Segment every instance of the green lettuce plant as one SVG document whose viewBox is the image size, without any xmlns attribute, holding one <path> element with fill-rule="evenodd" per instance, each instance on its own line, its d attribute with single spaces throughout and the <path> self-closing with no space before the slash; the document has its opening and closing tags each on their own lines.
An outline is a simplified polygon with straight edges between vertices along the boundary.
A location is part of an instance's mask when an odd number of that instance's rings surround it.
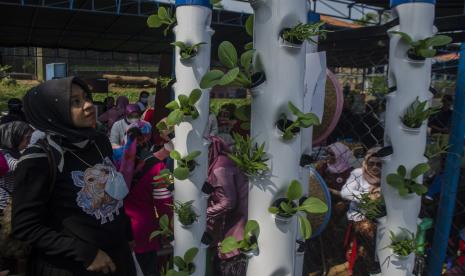
<svg viewBox="0 0 465 276">
<path fill-rule="evenodd" d="M 234 250 L 238 249 L 242 252 L 249 252 L 258 250 L 258 243 L 257 243 L 260 232 L 260 228 L 258 222 L 254 220 L 249 220 L 246 224 L 244 230 L 243 239 L 239 241 L 234 237 L 232 236 L 227 237 L 221 242 L 220 247 L 220 251 L 224 254 L 232 252 Z"/>
<path fill-rule="evenodd" d="M 357 208 L 357 210 L 360 215 L 372 221 L 374 221 L 386 215 L 385 203 L 384 202 L 383 198 L 381 197 L 374 199 L 371 198 L 369 193 L 365 193 L 354 197 L 358 199 Z"/>
<path fill-rule="evenodd" d="M 166 238 L 170 241 L 173 241 L 174 239 L 174 234 L 171 228 L 170 219 L 169 221 L 168 215 L 164 214 L 166 215 L 161 216 L 159 220 L 159 224 L 160 230 L 155 230 L 157 231 L 152 232 L 149 238 L 151 240 L 159 236 L 162 236 Z"/>
<path fill-rule="evenodd" d="M 413 103 L 408 107 L 405 113 L 401 118 L 402 123 L 406 126 L 410 128 L 419 128 L 425 120 L 426 120 L 431 116 L 435 114 L 440 111 L 440 107 L 427 107 L 428 102 L 426 101 L 420 102 L 417 97 Z"/>
<path fill-rule="evenodd" d="M 157 78 L 157 82 L 160 82 L 161 87 L 164 88 L 168 87 L 169 85 L 173 80 L 173 78 L 169 77 L 164 77 L 160 76 Z"/>
<path fill-rule="evenodd" d="M 161 185 L 169 186 L 174 185 L 174 176 L 172 172 L 168 169 L 164 169 L 160 171 L 158 175 L 153 178 L 154 181 L 153 184 L 156 188 L 157 187 Z"/>
<path fill-rule="evenodd" d="M 415 237 L 415 235 L 408 230 L 404 228 L 401 228 L 402 232 L 396 235 L 391 230 L 390 232 L 390 236 L 391 244 L 386 248 L 389 248 L 393 250 L 393 254 L 403 257 L 407 257 L 408 256 L 416 251 L 417 245 Z"/>
<path fill-rule="evenodd" d="M 304 200 L 302 200 L 303 191 L 300 182 L 296 180 L 292 180 L 288 188 L 286 193 L 285 198 L 281 198 L 275 201 L 273 205 L 268 208 L 269 212 L 284 218 L 289 218 L 295 215 L 298 217 L 301 235 L 306 239 L 310 238 L 312 233 L 312 229 L 309 221 L 306 215 L 302 214 L 301 212 L 307 213 L 309 214 L 314 213 L 319 214 L 328 212 L 328 207 L 324 202 L 317 198 L 313 197 L 309 197 Z"/>
<path fill-rule="evenodd" d="M 329 31 L 322 28 L 325 23 L 322 21 L 314 23 L 299 23 L 291 28 L 284 28 L 280 34 L 281 38 L 290 43 L 300 45 L 306 40 L 314 43 L 318 43 L 311 38 L 314 36 L 319 36 L 320 39 L 326 39 L 327 34 Z"/>
<path fill-rule="evenodd" d="M 264 151 L 265 143 L 258 145 L 257 143 L 253 143 L 253 139 L 248 136 L 244 137 L 236 133 L 233 133 L 234 144 L 234 148 L 231 154 L 228 154 L 229 157 L 236 165 L 242 171 L 248 176 L 253 177 L 257 177 L 266 175 L 270 170 L 266 162 L 268 160 L 266 152 Z"/>
<path fill-rule="evenodd" d="M 443 154 L 447 154 L 450 147 L 449 140 L 449 135 L 445 134 L 435 134 L 431 136 L 432 143 L 427 145 L 425 155 L 428 159 L 432 159 L 438 156 Z"/>
<path fill-rule="evenodd" d="M 194 262 L 193 262 L 195 258 L 198 253 L 199 249 L 194 247 L 189 249 L 185 252 L 185 253 L 183 257 L 177 256 L 175 256 L 173 260 L 174 266 L 175 264 L 178 269 L 178 270 L 171 269 L 166 272 L 166 276 L 186 276 L 191 275 L 195 273 L 196 269 Z"/>
<path fill-rule="evenodd" d="M 294 121 L 289 120 L 286 114 L 282 113 L 279 120 L 278 119 L 277 125 L 278 129 L 282 132 L 282 138 L 285 140 L 289 140 L 293 139 L 296 134 L 300 131 L 300 128 L 307 128 L 316 125 L 320 125 L 319 118 L 313 113 L 304 113 L 297 108 L 293 103 L 289 101 L 288 106 L 289 110 L 297 117 Z"/>
<path fill-rule="evenodd" d="M 452 38 L 448 36 L 442 35 L 437 35 L 423 39 L 415 41 L 411 36 L 406 33 L 398 31 L 392 31 L 389 33 L 400 35 L 402 40 L 411 47 L 407 51 L 408 58 L 415 60 L 423 60 L 426 58 L 431 58 L 436 56 L 437 52 L 436 47 L 444 46 L 452 42 Z"/>
<path fill-rule="evenodd" d="M 179 201 L 175 201 L 173 207 L 174 211 L 177 215 L 180 223 L 185 226 L 189 226 L 196 222 L 199 216 L 194 210 L 192 205 L 194 201 L 195 200 L 191 200 L 184 203 L 183 203 Z"/>
<path fill-rule="evenodd" d="M 172 45 L 180 48 L 180 57 L 182 61 L 185 61 L 190 59 L 197 55 L 199 49 L 201 45 L 208 44 L 204 42 L 202 42 L 191 45 L 185 43 L 181 41 L 177 41 L 170 44 Z"/>
<path fill-rule="evenodd" d="M 150 15 L 147 20 L 147 25 L 151 28 L 158 28 L 162 26 L 162 25 L 166 25 L 166 26 L 163 32 L 165 37 L 170 29 L 171 29 L 176 22 L 176 18 L 175 14 L 172 14 L 170 9 L 166 9 L 165 7 L 159 7 L 159 8 L 156 14 Z"/>
<path fill-rule="evenodd" d="M 166 123 L 169 126 L 179 125 L 185 118 L 189 116 L 193 119 L 198 119 L 199 113 L 195 105 L 199 100 L 202 93 L 200 89 L 194 89 L 189 96 L 183 95 L 182 94 L 178 96 L 178 101 L 174 100 L 167 104 L 165 108 L 172 110 L 167 118 Z"/>
<path fill-rule="evenodd" d="M 184 180 L 188 178 L 189 177 L 189 173 L 193 171 L 198 164 L 195 162 L 195 158 L 199 156 L 200 156 L 201 152 L 199 151 L 194 151 L 188 154 L 187 156 L 183 157 L 181 155 L 178 151 L 174 150 L 170 152 L 170 157 L 175 160 L 177 161 L 177 166 L 174 171 L 173 174 L 176 179 L 180 180 Z"/>
<path fill-rule="evenodd" d="M 409 194 L 415 193 L 420 196 L 427 192 L 427 187 L 421 184 L 416 182 L 416 178 L 423 175 L 430 170 L 430 166 L 426 163 L 420 163 L 413 168 L 410 173 L 410 177 L 407 177 L 407 171 L 404 165 L 400 165 L 398 168 L 396 173 L 389 174 L 387 177 L 387 183 L 398 190 L 400 196 L 406 196 Z"/>
<path fill-rule="evenodd" d="M 254 74 L 253 62 L 254 50 L 248 50 L 243 53 L 239 60 L 238 57 L 237 51 L 232 43 L 228 41 L 223 41 L 218 48 L 218 57 L 221 64 L 229 70 L 226 73 L 220 70 L 215 69 L 208 72 L 203 76 L 200 82 L 200 88 L 204 89 L 211 88 L 215 86 L 225 86 L 227 85 L 246 88 L 252 87 L 255 77 L 258 77 L 258 73 Z"/>
</svg>

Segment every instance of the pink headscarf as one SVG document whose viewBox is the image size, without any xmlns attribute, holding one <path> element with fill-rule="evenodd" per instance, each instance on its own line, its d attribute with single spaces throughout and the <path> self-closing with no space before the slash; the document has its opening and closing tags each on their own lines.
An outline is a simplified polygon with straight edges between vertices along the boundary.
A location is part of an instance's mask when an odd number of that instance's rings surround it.
<svg viewBox="0 0 465 276">
<path fill-rule="evenodd" d="M 228 146 L 220 137 L 216 136 L 210 136 L 209 139 L 211 142 L 209 150 L 209 157 L 208 178 L 208 182 L 213 183 L 216 179 L 213 172 L 215 168 L 224 167 L 233 167 L 234 163 L 229 159 L 227 155 L 230 151 Z"/>
<path fill-rule="evenodd" d="M 339 142 L 337 142 L 332 144 L 328 147 L 335 155 L 336 160 L 334 164 L 328 164 L 328 169 L 330 172 L 335 174 L 344 172 L 350 168 L 352 167 L 350 163 L 353 159 L 354 158 L 351 150 L 345 145 Z"/>
<path fill-rule="evenodd" d="M 116 101 L 116 105 L 106 112 L 101 115 L 98 119 L 102 122 L 107 122 L 107 126 L 110 131 L 112 126 L 116 121 L 122 119 L 125 114 L 127 105 L 129 104 L 129 100 L 127 97 L 123 96 L 119 96 Z"/>
</svg>

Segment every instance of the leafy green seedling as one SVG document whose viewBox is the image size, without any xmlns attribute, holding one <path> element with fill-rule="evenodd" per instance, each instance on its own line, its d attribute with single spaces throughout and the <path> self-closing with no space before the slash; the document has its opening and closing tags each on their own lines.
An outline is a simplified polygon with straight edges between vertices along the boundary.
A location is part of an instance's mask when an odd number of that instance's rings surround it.
<svg viewBox="0 0 465 276">
<path fill-rule="evenodd" d="M 413 103 L 409 106 L 405 113 L 401 118 L 404 125 L 410 128 L 418 128 L 422 125 L 423 121 L 427 120 L 431 116 L 435 114 L 439 111 L 441 107 L 427 107 L 427 101 L 420 102 L 417 97 Z"/>
<path fill-rule="evenodd" d="M 220 44 L 218 51 L 218 57 L 221 64 L 229 70 L 225 73 L 220 70 L 215 69 L 208 72 L 201 78 L 200 86 L 202 89 L 211 88 L 215 86 L 225 86 L 227 85 L 246 88 L 251 88 L 254 84 L 253 78 L 259 78 L 253 75 L 258 74 L 264 74 L 260 72 L 254 74 L 254 63 L 253 65 L 254 50 L 246 50 L 241 56 L 239 61 L 237 51 L 232 43 L 228 41 L 225 41 Z"/>
<path fill-rule="evenodd" d="M 163 77 L 161 76 L 157 78 L 157 82 L 160 82 L 161 87 L 164 88 L 168 87 L 169 85 L 173 80 L 173 78 L 169 77 Z"/>
<path fill-rule="evenodd" d="M 260 232 L 260 228 L 258 222 L 254 220 L 250 220 L 246 223 L 244 231 L 243 239 L 239 241 L 234 237 L 232 236 L 227 237 L 221 242 L 220 247 L 220 251 L 224 254 L 229 253 L 237 249 L 243 252 L 249 252 L 258 250 L 258 243 L 257 243 Z"/>
<path fill-rule="evenodd" d="M 172 172 L 168 169 L 164 169 L 160 171 L 158 175 L 153 178 L 154 181 L 153 184 L 156 187 L 162 185 L 173 185 L 174 183 L 174 177 Z"/>
<path fill-rule="evenodd" d="M 428 144 L 426 148 L 425 156 L 429 159 L 431 159 L 443 154 L 447 154 L 450 147 L 449 140 L 449 135 L 445 134 L 435 134 L 431 136 L 432 143 Z"/>
<path fill-rule="evenodd" d="M 253 177 L 257 177 L 266 175 L 270 170 L 266 162 L 268 160 L 266 152 L 264 151 L 265 143 L 258 145 L 257 143 L 253 143 L 253 140 L 249 136 L 243 137 L 237 133 L 233 133 L 234 143 L 234 149 L 232 153 L 228 155 L 231 160 L 235 163 L 237 167 L 243 171 L 247 176 Z"/>
<path fill-rule="evenodd" d="M 172 110 L 167 118 L 166 123 L 169 126 L 179 125 L 185 118 L 189 116 L 193 119 L 198 119 L 199 113 L 195 105 L 199 100 L 202 93 L 200 89 L 194 89 L 189 96 L 183 95 L 182 94 L 178 96 L 178 101 L 174 100 L 167 104 L 165 108 Z"/>
<path fill-rule="evenodd" d="M 325 39 L 329 31 L 322 28 L 325 23 L 322 21 L 319 22 L 303 24 L 305 23 L 299 23 L 295 26 L 291 28 L 286 28 L 282 30 L 280 36 L 286 41 L 293 44 L 300 45 L 305 41 L 310 41 L 314 43 L 318 43 L 311 38 L 318 35 L 321 39 Z"/>
<path fill-rule="evenodd" d="M 147 20 L 147 25 L 151 28 L 158 28 L 162 26 L 163 25 L 167 25 L 165 29 L 164 30 L 164 36 L 167 36 L 168 31 L 171 29 L 176 22 L 176 16 L 172 14 L 170 9 L 166 9 L 165 7 L 159 7 L 159 8 L 156 14 L 150 15 Z"/>
<path fill-rule="evenodd" d="M 199 216 L 194 210 L 192 205 L 194 201 L 195 200 L 191 200 L 184 203 L 183 203 L 179 201 L 175 201 L 173 207 L 175 213 L 176 213 L 181 224 L 185 226 L 189 226 L 196 222 Z"/>
<path fill-rule="evenodd" d="M 250 130 L 251 110 L 250 105 L 243 105 L 236 108 L 236 110 L 234 112 L 234 116 L 241 122 L 240 124 L 240 128 L 244 130 Z"/>
<path fill-rule="evenodd" d="M 431 58 L 436 56 L 437 52 L 436 48 L 442 46 L 452 43 L 452 38 L 448 36 L 442 35 L 437 35 L 420 40 L 414 41 L 412 37 L 406 33 L 398 31 L 392 31 L 389 33 L 400 35 L 402 40 L 410 46 L 407 52 L 408 58 L 415 60 L 423 60 L 426 58 Z"/>
<path fill-rule="evenodd" d="M 166 238 L 170 241 L 173 241 L 174 239 L 174 234 L 172 230 L 170 222 L 168 217 L 165 213 L 165 215 L 161 216 L 159 220 L 159 222 L 160 230 L 155 230 L 157 231 L 152 232 L 149 239 L 151 240 L 159 236 L 162 236 Z"/>
<path fill-rule="evenodd" d="M 282 133 L 282 138 L 285 140 L 289 140 L 293 139 L 296 134 L 300 131 L 300 128 L 307 128 L 316 125 L 320 125 L 319 118 L 313 113 L 304 113 L 299 110 L 292 102 L 288 102 L 288 107 L 290 110 L 297 118 L 294 122 L 288 119 L 286 114 L 282 113 L 280 119 L 277 123 L 277 127 Z"/>
<path fill-rule="evenodd" d="M 198 248 L 193 247 L 186 251 L 184 255 L 184 257 L 176 256 L 175 256 L 173 260 L 174 264 L 178 269 L 178 271 L 177 271 L 173 269 L 167 271 L 166 276 L 186 276 L 191 275 L 195 273 L 196 269 L 194 262 L 193 262 L 195 258 L 198 253 Z"/>
<path fill-rule="evenodd" d="M 254 15 L 252 14 L 253 15 L 249 15 L 246 21 L 245 26 L 246 33 L 251 37 L 253 37 L 253 31 Z M 244 47 L 245 50 L 252 50 L 253 48 L 253 42 L 248 42 Z"/>
<path fill-rule="evenodd" d="M 297 214 L 299 222 L 301 234 L 305 239 L 309 239 L 312 233 L 312 229 L 309 221 L 306 215 L 300 213 L 298 212 L 302 211 L 309 214 L 314 213 L 319 214 L 326 213 L 328 209 L 327 205 L 319 199 L 314 197 L 309 197 L 302 201 L 301 199 L 303 194 L 302 188 L 300 182 L 296 180 L 292 180 L 290 184 L 286 193 L 286 197 L 276 200 L 273 206 L 269 207 L 268 210 L 271 213 L 277 215 L 281 217 L 289 218 Z M 299 201 L 298 204 L 294 201 Z"/>
<path fill-rule="evenodd" d="M 180 57 L 182 61 L 185 61 L 190 59 L 197 55 L 197 54 L 199 50 L 200 46 L 206 44 L 205 42 L 201 42 L 196 44 L 190 45 L 187 44 L 181 41 L 177 41 L 170 44 L 172 45 L 180 48 Z"/>
<path fill-rule="evenodd" d="M 357 210 L 360 216 L 364 217 L 372 221 L 374 221 L 386 215 L 385 203 L 382 197 L 375 198 L 375 199 L 371 198 L 369 193 L 365 193 L 358 196 L 353 196 L 358 199 L 357 208 Z"/>
<path fill-rule="evenodd" d="M 176 179 L 180 180 L 184 180 L 188 178 L 189 177 L 189 173 L 193 171 L 198 164 L 195 162 L 195 158 L 199 156 L 200 156 L 201 152 L 199 151 L 194 151 L 188 154 L 187 156 L 183 157 L 181 155 L 178 151 L 174 150 L 170 152 L 170 157 L 175 160 L 177 161 L 177 166 L 174 171 L 173 174 Z"/>
<path fill-rule="evenodd" d="M 388 248 L 392 249 L 394 254 L 402 257 L 406 257 L 415 252 L 417 246 L 416 242 L 415 235 L 406 229 L 402 228 L 401 227 L 402 232 L 396 235 L 391 230 L 390 232 L 390 236 L 391 244 L 386 248 Z"/>
<path fill-rule="evenodd" d="M 404 165 L 398 166 L 397 173 L 389 174 L 387 177 L 387 183 L 398 190 L 400 196 L 406 196 L 409 194 L 415 193 L 420 196 L 427 192 L 427 187 L 421 184 L 416 182 L 416 178 L 421 176 L 430 170 L 430 166 L 426 163 L 420 163 L 413 168 L 410 173 L 410 177 L 407 177 L 407 171 Z"/>
</svg>

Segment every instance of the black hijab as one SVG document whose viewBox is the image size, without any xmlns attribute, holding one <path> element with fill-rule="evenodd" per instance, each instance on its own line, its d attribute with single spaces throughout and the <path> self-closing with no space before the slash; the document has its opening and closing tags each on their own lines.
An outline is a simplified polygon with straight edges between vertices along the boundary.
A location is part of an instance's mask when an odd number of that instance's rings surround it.
<svg viewBox="0 0 465 276">
<path fill-rule="evenodd" d="M 25 114 L 27 119 L 33 127 L 45 133 L 48 144 L 56 151 L 58 163 L 58 169 L 62 171 L 64 163 L 64 151 L 63 147 L 70 148 L 83 148 L 87 146 L 89 142 L 94 140 L 98 133 L 94 128 L 78 128 L 74 126 L 71 116 L 71 100 L 72 84 L 79 85 L 90 98 L 91 93 L 87 85 L 81 79 L 74 77 L 51 80 L 33 88 L 27 92 L 23 100 Z"/>
<path fill-rule="evenodd" d="M 32 132 L 32 129 L 27 123 L 19 121 L 10 122 L 2 125 L 0 125 L 0 148 L 11 155 L 12 157 L 17 159 L 21 156 L 18 148 L 21 143 L 23 139 L 28 133 Z"/>
<path fill-rule="evenodd" d="M 23 99 L 25 114 L 27 119 L 34 128 L 38 129 L 49 135 L 57 136 L 73 143 L 78 143 L 87 140 L 91 140 L 96 137 L 97 133 L 94 128 L 78 128 L 73 125 L 70 109 L 72 104 L 70 103 L 72 84 L 79 85 L 90 97 L 91 93 L 85 82 L 75 77 L 67 77 L 69 78 L 57 79 L 48 81 L 29 90 Z"/>
</svg>

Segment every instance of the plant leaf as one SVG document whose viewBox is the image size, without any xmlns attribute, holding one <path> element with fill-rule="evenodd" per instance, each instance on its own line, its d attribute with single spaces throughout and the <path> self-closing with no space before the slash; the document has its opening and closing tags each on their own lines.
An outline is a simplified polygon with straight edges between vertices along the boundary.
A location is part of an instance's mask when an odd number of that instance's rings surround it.
<svg viewBox="0 0 465 276">
<path fill-rule="evenodd" d="M 288 103 L 288 107 L 293 114 L 298 117 L 300 117 L 304 116 L 304 113 L 299 110 L 293 103 L 289 101 Z"/>
<path fill-rule="evenodd" d="M 313 197 L 309 197 L 300 205 L 299 210 L 302 210 L 308 213 L 326 213 L 328 210 L 328 206 L 321 200 L 317 198 Z"/>
<path fill-rule="evenodd" d="M 253 48 L 253 42 L 248 42 L 250 43 L 245 44 L 244 49 L 247 50 L 252 50 Z"/>
<path fill-rule="evenodd" d="M 231 236 L 229 237 L 227 237 L 221 242 L 220 247 L 221 253 L 225 254 L 228 253 L 229 253 L 234 250 L 239 248 L 239 244 L 235 238 Z"/>
<path fill-rule="evenodd" d="M 189 97 L 189 103 L 190 105 L 194 105 L 200 98 L 202 94 L 201 90 L 199 89 L 194 89 L 191 93 Z"/>
<path fill-rule="evenodd" d="M 413 39 L 406 33 L 398 31 L 392 31 L 389 33 L 400 35 L 403 41 L 408 44 L 411 45 L 413 41 Z"/>
<path fill-rule="evenodd" d="M 399 176 L 404 177 L 405 177 L 407 172 L 405 166 L 401 165 L 398 168 L 397 172 Z"/>
<path fill-rule="evenodd" d="M 296 180 L 292 180 L 290 184 L 286 193 L 286 196 L 290 201 L 299 199 L 302 195 L 303 191 L 302 190 L 301 184 Z"/>
<path fill-rule="evenodd" d="M 255 220 L 248 220 L 245 226 L 245 233 L 250 234 L 258 238 L 258 237 L 260 233 L 260 228 L 258 222 Z"/>
<path fill-rule="evenodd" d="M 245 23 L 245 28 L 246 32 L 249 36 L 253 37 L 253 30 L 254 24 L 253 26 L 254 20 L 254 15 L 252 14 L 251 16 L 250 14 Z"/>
<path fill-rule="evenodd" d="M 279 208 L 275 207 L 276 206 L 272 206 L 268 208 L 268 211 L 273 214 L 277 214 L 279 212 Z"/>
<path fill-rule="evenodd" d="M 426 40 L 426 43 L 427 47 L 431 47 L 429 46 L 436 47 L 443 46 L 451 43 L 452 42 L 452 38 L 450 36 L 442 35 L 436 35 Z"/>
<path fill-rule="evenodd" d="M 184 42 L 180 41 L 175 41 L 177 42 L 172 42 L 171 45 L 179 47 L 182 51 L 183 50 L 187 48 L 187 46 Z"/>
<path fill-rule="evenodd" d="M 404 186 L 404 178 L 396 174 L 389 174 L 386 179 L 387 179 L 387 183 L 392 186 L 398 189 Z"/>
<path fill-rule="evenodd" d="M 298 217 L 300 228 L 301 235 L 307 240 L 308 239 L 311 237 L 312 231 L 310 223 L 306 217 L 307 216 L 303 216 L 299 215 Z"/>
<path fill-rule="evenodd" d="M 168 109 L 173 110 L 180 108 L 180 107 L 177 101 L 175 100 L 174 100 L 170 102 L 166 105 L 164 106 Z"/>
<path fill-rule="evenodd" d="M 147 22 L 148 27 L 153 28 L 158 28 L 163 24 L 161 20 L 158 15 L 154 14 L 148 17 Z"/>
<path fill-rule="evenodd" d="M 424 174 L 430 170 L 430 168 L 429 164 L 425 163 L 422 163 L 417 165 L 412 169 L 410 178 L 413 179 L 414 179 Z"/>
<path fill-rule="evenodd" d="M 235 80 L 238 75 L 240 71 L 241 70 L 237 67 L 232 69 L 222 76 L 222 78 L 218 81 L 218 85 L 226 85 L 231 83 Z"/>
<path fill-rule="evenodd" d="M 231 69 L 237 66 L 238 57 L 237 52 L 234 46 L 231 42 L 227 41 L 223 41 L 219 46 L 218 51 L 218 56 L 220 61 L 226 68 Z"/>
<path fill-rule="evenodd" d="M 186 162 L 187 161 L 190 161 L 195 159 L 196 157 L 200 156 L 201 152 L 199 151 L 194 151 L 190 153 L 185 157 Z"/>
<path fill-rule="evenodd" d="M 241 55 L 241 65 L 244 69 L 246 72 L 250 72 L 251 67 L 254 53 L 256 51 L 252 50 L 249 50 L 245 52 Z"/>
<path fill-rule="evenodd" d="M 158 15 L 160 19 L 165 20 L 169 20 L 171 16 L 169 14 L 166 8 L 164 7 L 159 7 L 158 11 Z"/>
<path fill-rule="evenodd" d="M 200 82 L 200 88 L 204 89 L 213 87 L 219 84 L 217 83 L 223 78 L 224 74 L 221 70 L 216 70 L 216 69 L 208 72 L 203 76 Z"/>
<path fill-rule="evenodd" d="M 420 49 L 418 50 L 420 55 L 421 56 L 425 58 L 431 58 L 435 56 L 437 52 L 435 49 Z"/>
<path fill-rule="evenodd" d="M 188 168 L 182 167 L 177 167 L 174 171 L 173 173 L 174 177 L 175 177 L 179 180 L 184 180 L 188 178 L 190 173 Z"/>
<path fill-rule="evenodd" d="M 186 251 L 186 253 L 184 255 L 184 260 L 187 264 L 192 263 L 198 252 L 199 251 L 198 248 L 194 247 Z"/>
<path fill-rule="evenodd" d="M 179 123 L 181 123 L 184 118 L 184 115 L 182 111 L 178 109 L 174 110 L 168 115 L 166 122 L 170 125 L 179 125 Z"/>
<path fill-rule="evenodd" d="M 183 259 L 184 258 L 178 257 L 180 256 L 175 256 L 173 259 L 173 264 L 177 266 L 179 270 L 181 270 L 185 269 L 187 265 Z"/>
<path fill-rule="evenodd" d="M 182 159 L 180 158 L 182 158 L 180 153 L 178 151 L 174 150 L 170 152 L 170 157 L 173 159 L 178 161 Z"/>
</svg>

